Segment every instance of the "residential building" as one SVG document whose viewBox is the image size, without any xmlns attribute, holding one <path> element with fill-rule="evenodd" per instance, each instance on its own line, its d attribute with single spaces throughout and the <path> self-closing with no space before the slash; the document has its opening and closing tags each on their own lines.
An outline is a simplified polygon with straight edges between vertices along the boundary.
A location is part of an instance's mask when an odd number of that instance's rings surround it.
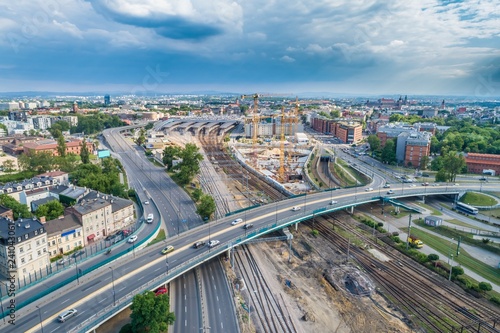
<svg viewBox="0 0 500 333">
<path fill-rule="evenodd" d="M 12 275 L 21 281 L 28 282 L 41 276 L 42 271 L 45 271 L 50 262 L 49 258 L 47 242 L 47 233 L 42 223 L 35 219 L 21 219 L 14 221 L 2 216 L 0 218 L 0 274 L 4 276 Z"/>
<path fill-rule="evenodd" d="M 500 155 L 496 154 L 467 153 L 465 157 L 468 173 L 472 173 L 481 174 L 486 173 L 491 174 L 492 172 L 488 170 L 493 170 L 496 175 L 500 174 Z"/>
<path fill-rule="evenodd" d="M 398 163 L 402 163 L 406 166 L 413 167 L 419 167 L 423 156 L 429 156 L 430 150 L 430 145 L 431 133 L 427 132 L 421 132 L 413 131 L 411 132 L 404 132 L 398 135 L 397 139 L 396 154 L 396 159 Z"/>
<path fill-rule="evenodd" d="M 345 143 L 351 144 L 356 143 L 362 140 L 362 125 L 357 122 L 347 122 L 341 121 L 336 123 L 335 132 L 335 136 Z"/>
<path fill-rule="evenodd" d="M 82 227 L 76 215 L 72 214 L 66 214 L 56 219 L 48 221 L 44 224 L 47 234 L 49 256 L 52 257 L 69 252 L 80 246 L 84 247 L 84 239 Z"/>
</svg>

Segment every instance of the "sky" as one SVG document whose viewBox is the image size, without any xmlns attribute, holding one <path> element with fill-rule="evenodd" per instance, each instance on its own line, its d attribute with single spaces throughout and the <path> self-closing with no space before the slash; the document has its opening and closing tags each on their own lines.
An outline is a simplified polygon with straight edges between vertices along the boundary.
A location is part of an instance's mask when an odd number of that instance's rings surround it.
<svg viewBox="0 0 500 333">
<path fill-rule="evenodd" d="M 96 91 L 107 93 L 120 92 L 138 95 L 156 92 L 181 92 L 214 91 L 242 93 L 297 94 L 308 92 L 340 94 L 466 95 L 482 98 L 500 96 L 500 27 L 499 0 L 389 0 L 381 1 L 359 0 L 210 0 L 0 0 L 0 92 L 29 91 L 89 92 Z"/>
</svg>

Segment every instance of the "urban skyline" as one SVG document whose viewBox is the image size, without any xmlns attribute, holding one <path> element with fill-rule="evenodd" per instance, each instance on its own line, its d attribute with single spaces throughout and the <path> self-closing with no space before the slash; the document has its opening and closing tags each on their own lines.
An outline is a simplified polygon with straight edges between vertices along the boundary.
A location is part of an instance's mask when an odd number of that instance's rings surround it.
<svg viewBox="0 0 500 333">
<path fill-rule="evenodd" d="M 55 0 L 51 1 L 28 1 L 0 4 L 0 44 L 4 50 L 0 63 L 0 92 L 36 91 L 124 93 L 146 95 L 156 92 L 187 93 L 201 91 L 226 92 L 264 92 L 299 94 L 376 95 L 457 95 L 491 98 L 500 96 L 499 31 L 495 1 L 449 1 L 427 0 L 413 3 L 397 0 L 381 3 L 370 1 L 314 1 L 286 2 L 282 0 L 246 3 L 226 0 L 208 2 L 199 0 L 178 2 L 145 0 L 138 4 L 131 0 L 92 0 L 73 2 Z"/>
</svg>

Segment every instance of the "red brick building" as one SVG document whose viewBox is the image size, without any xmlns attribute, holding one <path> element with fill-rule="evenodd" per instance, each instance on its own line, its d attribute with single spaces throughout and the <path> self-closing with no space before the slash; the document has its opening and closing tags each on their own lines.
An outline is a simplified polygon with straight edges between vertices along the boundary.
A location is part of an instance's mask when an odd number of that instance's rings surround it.
<svg viewBox="0 0 500 333">
<path fill-rule="evenodd" d="M 468 153 L 465 157 L 468 173 L 482 174 L 484 170 L 494 170 L 496 175 L 500 175 L 500 155 L 494 154 L 469 153 Z"/>
<path fill-rule="evenodd" d="M 57 150 L 58 145 L 57 141 L 53 140 L 42 140 L 37 142 L 25 143 L 23 147 L 25 154 L 37 153 L 42 152 L 50 152 L 54 156 L 58 156 L 59 154 Z M 66 154 L 72 154 L 79 155 L 81 151 L 81 140 L 72 139 L 74 140 L 66 140 Z M 92 142 L 87 141 L 86 144 L 89 152 L 93 152 L 94 148 Z"/>
<path fill-rule="evenodd" d="M 348 121 L 341 121 L 323 118 L 311 118 L 311 127 L 315 130 L 322 133 L 336 137 L 346 143 L 356 143 L 362 140 L 362 125 L 358 122 Z"/>
</svg>

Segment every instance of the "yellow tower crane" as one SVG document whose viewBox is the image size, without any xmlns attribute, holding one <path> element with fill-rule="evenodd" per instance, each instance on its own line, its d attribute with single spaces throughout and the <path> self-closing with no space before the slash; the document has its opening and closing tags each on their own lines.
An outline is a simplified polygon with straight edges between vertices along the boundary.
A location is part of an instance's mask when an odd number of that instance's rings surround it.
<svg viewBox="0 0 500 333">
<path fill-rule="evenodd" d="M 252 131 L 252 162 L 255 168 L 256 166 L 257 168 L 257 156 L 256 149 L 258 133 L 258 124 L 259 120 L 258 109 L 258 102 L 259 94 L 256 93 L 252 95 L 242 95 L 241 98 L 242 100 L 249 97 L 252 97 L 254 101 L 252 116 L 252 122 L 253 126 Z"/>
<path fill-rule="evenodd" d="M 279 165 L 278 175 L 279 181 L 283 183 L 286 181 L 285 178 L 285 169 L 284 165 L 285 159 L 285 109 L 286 108 L 282 107 L 281 114 L 281 120 L 280 147 L 280 156 L 279 154 L 280 160 L 279 159 L 280 167 Z"/>
<path fill-rule="evenodd" d="M 296 97 L 295 105 L 294 120 L 293 120 L 295 124 L 295 130 L 293 134 L 296 134 L 298 132 L 299 114 L 299 107 L 300 105 L 298 101 L 298 97 Z"/>
</svg>

